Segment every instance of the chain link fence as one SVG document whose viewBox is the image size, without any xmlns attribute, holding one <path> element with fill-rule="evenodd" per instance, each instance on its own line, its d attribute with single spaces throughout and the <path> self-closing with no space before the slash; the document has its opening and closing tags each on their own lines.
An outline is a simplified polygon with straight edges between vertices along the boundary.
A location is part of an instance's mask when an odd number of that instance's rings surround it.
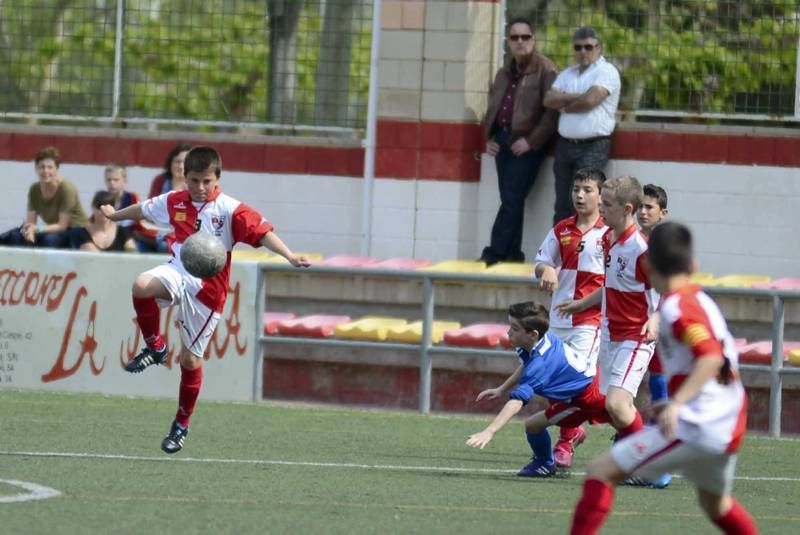
<svg viewBox="0 0 800 535">
<path fill-rule="evenodd" d="M 784 121 L 800 119 L 800 105 L 798 93 L 798 48 L 800 36 L 800 2 L 792 0 L 507 0 L 507 19 L 523 15 L 533 22 L 539 49 L 562 68 L 575 62 L 570 42 L 572 34 L 579 26 L 594 26 L 602 37 L 604 55 L 620 69 L 623 78 L 620 110 L 630 115 L 690 116 Z"/>
<path fill-rule="evenodd" d="M 7 118 L 32 118 L 39 120 L 78 119 L 208 126 L 245 126 L 281 130 L 351 131 L 365 127 L 369 78 L 372 0 L 0 0 L 0 113 Z"/>
</svg>

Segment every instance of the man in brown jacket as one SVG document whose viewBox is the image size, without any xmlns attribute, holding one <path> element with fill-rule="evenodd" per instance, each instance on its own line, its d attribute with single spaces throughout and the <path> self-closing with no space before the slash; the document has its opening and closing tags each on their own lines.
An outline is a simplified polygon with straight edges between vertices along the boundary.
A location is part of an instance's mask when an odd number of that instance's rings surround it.
<svg viewBox="0 0 800 535">
<path fill-rule="evenodd" d="M 501 203 L 492 229 L 490 245 L 483 249 L 480 259 L 489 265 L 502 261 L 522 262 L 525 258 L 521 247 L 525 200 L 535 180 L 544 156 L 544 147 L 556 130 L 557 116 L 555 110 L 544 108 L 542 101 L 558 72 L 552 61 L 535 51 L 535 40 L 531 23 L 524 18 L 515 18 L 507 26 L 507 43 L 513 59 L 498 71 L 490 91 L 488 107 L 483 123 L 487 154 L 495 157 Z"/>
</svg>

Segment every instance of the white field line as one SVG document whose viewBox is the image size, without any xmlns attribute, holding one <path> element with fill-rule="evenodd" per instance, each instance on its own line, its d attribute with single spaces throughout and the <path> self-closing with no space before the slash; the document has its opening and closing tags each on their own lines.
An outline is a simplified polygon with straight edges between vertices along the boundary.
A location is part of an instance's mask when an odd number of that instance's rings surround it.
<svg viewBox="0 0 800 535">
<path fill-rule="evenodd" d="M 517 473 L 516 469 L 473 468 L 434 466 L 415 466 L 329 462 L 276 460 L 268 459 L 234 459 L 179 457 L 170 457 L 162 456 L 156 457 L 113 454 L 62 452 L 42 452 L 8 451 L 0 450 L 0 456 L 42 457 L 109 460 L 160 462 L 183 462 L 194 463 L 227 464 L 291 466 L 395 471 L 424 472 L 433 472 L 451 474 L 495 474 L 508 475 Z M 800 477 L 735 476 L 735 480 L 752 481 L 799 482 Z M 585 472 L 570 472 L 574 475 L 583 476 Z"/>
<path fill-rule="evenodd" d="M 16 487 L 20 487 L 28 492 L 9 495 L 0 496 L 0 503 L 14 503 L 35 500 L 39 500 L 51 498 L 60 495 L 60 491 L 34 483 L 15 480 L 0 479 L 0 483 Z"/>
</svg>

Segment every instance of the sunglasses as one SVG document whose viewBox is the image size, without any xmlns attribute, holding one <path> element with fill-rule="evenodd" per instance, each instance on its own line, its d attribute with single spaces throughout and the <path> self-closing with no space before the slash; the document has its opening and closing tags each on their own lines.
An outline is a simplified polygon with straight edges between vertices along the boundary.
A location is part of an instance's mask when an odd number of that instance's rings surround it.
<svg viewBox="0 0 800 535">
<path fill-rule="evenodd" d="M 522 41 L 526 42 L 532 39 L 532 35 L 530 34 L 514 34 L 508 36 L 508 40 L 516 42 L 518 41 Z"/>
<path fill-rule="evenodd" d="M 582 50 L 587 51 L 591 51 L 598 45 L 592 44 L 574 44 L 573 47 L 574 51 L 578 52 Z"/>
</svg>

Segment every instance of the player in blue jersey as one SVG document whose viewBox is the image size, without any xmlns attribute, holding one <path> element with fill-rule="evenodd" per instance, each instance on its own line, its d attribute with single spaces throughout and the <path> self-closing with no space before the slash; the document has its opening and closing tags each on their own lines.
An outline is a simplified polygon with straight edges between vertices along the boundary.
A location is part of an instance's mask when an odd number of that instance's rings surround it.
<svg viewBox="0 0 800 535">
<path fill-rule="evenodd" d="M 512 304 L 508 310 L 509 329 L 508 333 L 511 344 L 515 347 L 521 363 L 512 375 L 499 387 L 482 391 L 475 400 L 496 399 L 508 395 L 509 400 L 497 416 L 483 431 L 469 436 L 466 442 L 468 446 L 482 449 L 490 442 L 494 435 L 537 394 L 554 402 L 548 408 L 533 415 L 525 421 L 526 436 L 533 451 L 533 460 L 517 474 L 524 477 L 550 477 L 556 474 L 556 470 L 548 427 L 552 425 L 576 427 L 587 421 L 594 423 L 605 423 L 610 421 L 605 408 L 605 397 L 600 393 L 596 379 L 596 366 L 591 360 L 575 352 L 549 331 L 549 312 L 545 307 L 531 302 Z"/>
</svg>

